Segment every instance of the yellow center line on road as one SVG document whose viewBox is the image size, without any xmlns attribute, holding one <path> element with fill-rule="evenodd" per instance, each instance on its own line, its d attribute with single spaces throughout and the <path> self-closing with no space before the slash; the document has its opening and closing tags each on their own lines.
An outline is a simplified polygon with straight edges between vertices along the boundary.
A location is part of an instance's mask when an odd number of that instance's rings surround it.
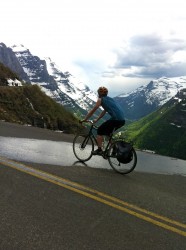
<svg viewBox="0 0 186 250">
<path fill-rule="evenodd" d="M 123 212 L 127 213 L 145 221 L 149 222 L 155 225 L 183 236 L 186 237 L 186 232 L 182 230 L 185 229 L 186 225 L 182 223 L 154 213 L 131 204 L 109 195 L 103 193 L 93 189 L 71 181 L 58 176 L 53 175 L 49 173 L 27 166 L 21 163 L 16 162 L 5 158 L 0 157 L 0 162 L 2 165 L 10 167 L 17 170 L 36 177 L 67 189 L 80 194 L 94 200 L 114 208 Z M 162 221 L 155 220 L 157 219 Z M 176 228 L 176 226 L 180 228 Z"/>
</svg>

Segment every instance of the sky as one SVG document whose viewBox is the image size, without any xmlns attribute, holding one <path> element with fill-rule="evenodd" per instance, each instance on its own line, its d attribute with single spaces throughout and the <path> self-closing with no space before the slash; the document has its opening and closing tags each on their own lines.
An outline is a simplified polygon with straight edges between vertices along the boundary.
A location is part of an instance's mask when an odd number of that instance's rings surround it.
<svg viewBox="0 0 186 250">
<path fill-rule="evenodd" d="M 68 71 L 80 81 L 89 86 L 92 90 L 96 91 L 99 86 L 106 86 L 111 94 L 113 96 L 131 91 L 137 87 L 148 83 L 152 80 L 163 76 L 170 77 L 186 76 L 186 20 L 184 0 L 69 0 L 34 0 L 30 1 L 20 0 L 7 0 L 1 2 L 0 27 L 0 41 L 9 46 L 16 44 L 22 44 L 29 49 L 32 54 L 41 57 L 50 57 L 59 67 L 63 72 Z"/>
</svg>

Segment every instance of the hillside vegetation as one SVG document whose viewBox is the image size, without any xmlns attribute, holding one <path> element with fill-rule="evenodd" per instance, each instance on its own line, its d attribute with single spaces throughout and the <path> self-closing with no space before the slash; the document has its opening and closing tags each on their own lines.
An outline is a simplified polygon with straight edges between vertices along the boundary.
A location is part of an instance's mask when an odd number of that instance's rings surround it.
<svg viewBox="0 0 186 250">
<path fill-rule="evenodd" d="M 134 141 L 136 147 L 140 149 L 146 149 L 154 151 L 159 154 L 175 157 L 186 160 L 186 98 L 178 99 L 180 97 L 179 95 L 176 99 L 174 98 L 164 105 L 157 111 L 152 113 L 144 118 L 143 118 L 138 121 L 131 124 L 126 127 L 125 135 L 130 139 Z M 178 94 L 183 96 L 185 92 Z"/>
<path fill-rule="evenodd" d="M 44 127 L 50 129 L 61 130 L 67 133 L 73 133 L 80 129 L 77 119 L 70 112 L 65 109 L 59 104 L 49 97 L 43 93 L 37 85 L 24 85 L 26 86 L 18 87 L 0 86 L 0 120 L 4 120 L 9 122 L 13 122 L 23 124 L 30 124 L 34 126 Z"/>
<path fill-rule="evenodd" d="M 7 80 L 5 79 L 11 79 L 15 80 L 13 79 L 18 79 L 19 81 L 19 78 L 17 74 L 13 72 L 7 67 L 5 67 L 0 61 L 0 86 L 6 86 L 7 84 Z"/>
</svg>

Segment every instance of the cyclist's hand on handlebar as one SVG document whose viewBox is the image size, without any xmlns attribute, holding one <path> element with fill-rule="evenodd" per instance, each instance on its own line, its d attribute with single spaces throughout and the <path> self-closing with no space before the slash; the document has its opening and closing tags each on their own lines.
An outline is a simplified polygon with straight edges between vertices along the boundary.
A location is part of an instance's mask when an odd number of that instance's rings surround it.
<svg viewBox="0 0 186 250">
<path fill-rule="evenodd" d="M 86 126 L 82 123 L 86 121 L 84 120 L 79 120 L 79 122 L 82 127 L 82 128 L 86 128 Z"/>
<path fill-rule="evenodd" d="M 90 122 L 88 120 L 82 119 L 84 120 L 79 120 L 80 125 L 81 124 L 85 122 Z"/>
<path fill-rule="evenodd" d="M 91 120 L 87 120 L 83 119 L 85 120 L 80 120 L 79 123 L 81 123 L 81 124 L 85 122 L 93 124 L 94 122 Z"/>
</svg>

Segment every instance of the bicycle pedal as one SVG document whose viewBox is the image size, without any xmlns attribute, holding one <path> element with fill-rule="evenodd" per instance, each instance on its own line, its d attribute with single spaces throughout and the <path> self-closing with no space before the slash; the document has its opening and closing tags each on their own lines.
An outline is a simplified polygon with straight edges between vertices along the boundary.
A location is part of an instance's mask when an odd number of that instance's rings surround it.
<svg viewBox="0 0 186 250">
<path fill-rule="evenodd" d="M 103 158 L 107 160 L 108 158 L 108 156 L 107 155 L 103 153 L 102 156 Z"/>
</svg>

